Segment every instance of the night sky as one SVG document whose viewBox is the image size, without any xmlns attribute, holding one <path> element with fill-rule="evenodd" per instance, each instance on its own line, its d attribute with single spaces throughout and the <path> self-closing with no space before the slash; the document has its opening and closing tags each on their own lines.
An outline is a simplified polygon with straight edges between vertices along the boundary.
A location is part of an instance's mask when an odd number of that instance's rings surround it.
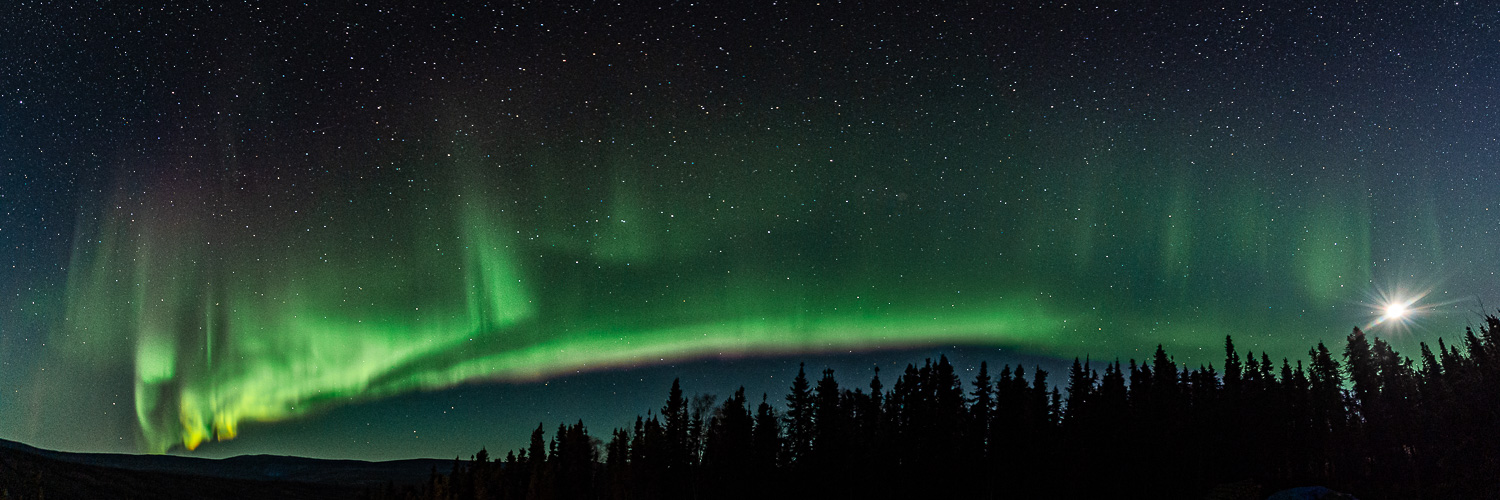
<svg viewBox="0 0 1500 500">
<path fill-rule="evenodd" d="M 1336 343 L 1358 325 L 1412 355 L 1417 342 L 1453 337 L 1500 301 L 1500 23 L 1500 10 L 1483 2 L 1351 2 L 1227 6 L 984 2 L 656 2 L 395 7 L 197 2 L 166 8 L 97 7 L 91 2 L 25 2 L 0 14 L 0 439 L 71 451 L 257 453 L 363 458 L 448 457 L 517 447 L 536 425 L 583 419 L 597 435 L 661 405 L 672 377 L 682 377 L 685 391 L 726 395 L 740 384 L 779 401 L 801 361 L 814 373 L 833 366 L 846 386 L 863 386 L 877 364 L 889 384 L 905 364 L 944 353 L 970 370 L 981 361 L 1060 367 L 1074 357 L 1145 359 L 1159 342 L 1181 363 L 1221 364 L 1226 333 L 1242 348 L 1300 360 L 1319 340 Z M 1380 319 L 1392 301 L 1413 309 L 1404 319 Z"/>
</svg>

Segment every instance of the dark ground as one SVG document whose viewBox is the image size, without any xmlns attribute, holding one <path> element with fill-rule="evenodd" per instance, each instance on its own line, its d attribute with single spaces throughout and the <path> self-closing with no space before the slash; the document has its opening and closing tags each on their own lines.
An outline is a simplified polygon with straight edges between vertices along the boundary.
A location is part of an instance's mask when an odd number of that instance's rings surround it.
<svg viewBox="0 0 1500 500">
<path fill-rule="evenodd" d="M 41 498 L 58 499 L 82 498 L 97 499 L 128 498 L 278 498 L 286 499 L 362 497 L 389 484 L 398 486 L 419 484 L 427 480 L 433 468 L 446 472 L 452 462 L 432 459 L 368 462 L 352 460 L 327 460 L 267 455 L 243 456 L 219 460 L 157 455 L 96 454 L 68 453 L 39 449 L 15 442 L 0 440 L 0 498 L 13 499 Z"/>
</svg>

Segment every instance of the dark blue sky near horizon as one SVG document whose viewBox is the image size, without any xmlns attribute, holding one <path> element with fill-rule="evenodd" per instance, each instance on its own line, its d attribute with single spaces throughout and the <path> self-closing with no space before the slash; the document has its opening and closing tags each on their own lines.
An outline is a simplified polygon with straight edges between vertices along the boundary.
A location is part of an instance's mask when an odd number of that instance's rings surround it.
<svg viewBox="0 0 1500 500">
<path fill-rule="evenodd" d="M 1418 342 L 1457 337 L 1500 297 L 1499 168 L 1500 9 L 1478 3 L 1300 5 L 892 3 L 524 3 L 406 7 L 206 3 L 169 9 L 29 2 L 0 15 L 0 382 L 0 437 L 68 451 L 169 452 L 213 456 L 258 453 L 373 459 L 454 456 L 519 447 L 533 427 L 582 420 L 599 436 L 660 405 L 674 376 L 689 391 L 727 396 L 738 384 L 778 401 L 802 360 L 812 376 L 832 366 L 845 386 L 864 387 L 875 365 L 889 387 L 902 366 L 946 353 L 966 375 L 981 361 L 1061 369 L 1074 358 L 1142 360 L 1160 343 L 1181 363 L 1221 365 L 1226 333 L 1243 349 L 1299 360 L 1318 341 L 1337 343 L 1356 325 L 1412 354 Z M 1381 320 L 1382 308 L 1395 301 L 1413 308 L 1409 318 Z"/>
</svg>

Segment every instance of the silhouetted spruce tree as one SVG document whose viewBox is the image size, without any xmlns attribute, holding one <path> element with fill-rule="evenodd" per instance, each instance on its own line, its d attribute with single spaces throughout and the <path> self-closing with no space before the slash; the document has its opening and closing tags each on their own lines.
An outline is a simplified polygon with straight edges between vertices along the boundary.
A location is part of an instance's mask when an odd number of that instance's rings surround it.
<svg viewBox="0 0 1500 500">
<path fill-rule="evenodd" d="M 1374 474 L 1396 480 L 1402 486 L 1391 493 L 1409 497 L 1420 496 L 1420 478 L 1417 474 L 1419 467 L 1416 454 L 1422 451 L 1418 439 L 1419 435 L 1416 408 L 1419 398 L 1416 386 L 1416 373 L 1410 359 L 1398 355 L 1386 341 L 1376 338 L 1372 344 L 1372 356 L 1380 376 L 1380 395 L 1377 408 L 1373 410 L 1374 426 L 1370 441 L 1375 448 L 1377 455 Z"/>
<path fill-rule="evenodd" d="M 558 437 L 557 473 L 555 490 L 560 500 L 582 500 L 593 496 L 595 480 L 595 464 L 599 463 L 598 449 L 593 439 L 588 433 L 581 420 L 573 425 L 564 427 Z"/>
<path fill-rule="evenodd" d="M 940 355 L 939 360 L 933 367 L 929 383 L 931 387 L 930 393 L 935 409 L 932 413 L 933 420 L 928 428 L 934 438 L 939 450 L 948 450 L 939 457 L 949 466 L 962 458 L 953 453 L 962 449 L 961 443 L 964 438 L 965 424 L 968 415 L 967 400 L 962 382 L 945 355 Z"/>
<path fill-rule="evenodd" d="M 1249 419 L 1244 408 L 1243 391 L 1243 367 L 1239 353 L 1235 349 L 1232 336 L 1226 334 L 1224 348 L 1225 357 L 1221 396 L 1218 407 L 1212 410 L 1211 424 L 1218 430 L 1211 437 L 1210 446 L 1217 450 L 1222 459 L 1214 462 L 1220 467 L 1220 477 L 1230 477 L 1243 474 L 1247 464 L 1242 452 L 1250 443 L 1251 436 L 1245 426 Z"/>
<path fill-rule="evenodd" d="M 751 467 L 756 471 L 763 474 L 768 474 L 778 465 L 783 447 L 781 421 L 775 410 L 767 399 L 767 395 L 763 394 L 762 401 L 757 407 L 753 435 Z"/>
<path fill-rule="evenodd" d="M 602 496 L 614 500 L 626 500 L 631 498 L 631 484 L 632 480 L 630 468 L 630 436 L 628 431 L 617 427 L 612 433 L 612 437 L 606 448 L 605 478 L 606 488 Z"/>
<path fill-rule="evenodd" d="M 1091 368 L 1091 362 L 1075 358 L 1068 372 L 1067 395 L 1064 407 L 1052 411 L 1061 411 L 1060 432 L 1061 439 L 1059 444 L 1062 450 L 1075 450 L 1086 449 L 1098 442 L 1093 418 L 1095 391 L 1097 375 Z M 1061 461 L 1077 468 L 1088 470 L 1097 470 L 1097 462 L 1101 457 L 1096 453 L 1074 453 L 1064 452 Z M 1095 493 L 1087 487 L 1094 485 L 1090 482 L 1073 481 L 1059 485 L 1059 491 L 1068 496 L 1090 495 Z"/>
<path fill-rule="evenodd" d="M 807 491 L 814 496 L 825 497 L 846 489 L 831 486 L 849 484 L 850 478 L 845 463 L 848 451 L 844 434 L 850 426 L 850 421 L 842 395 L 832 369 L 825 369 L 814 390 L 813 399 L 813 428 L 812 445 L 806 465 L 810 473 Z"/>
<path fill-rule="evenodd" d="M 1181 444 L 1181 414 L 1177 367 L 1161 345 L 1157 345 L 1150 366 L 1142 366 L 1136 379 L 1144 383 L 1139 391 L 1132 391 L 1132 401 L 1137 413 L 1138 427 L 1148 440 L 1142 451 L 1142 458 L 1150 467 L 1142 471 L 1144 481 L 1149 484 L 1162 484 L 1177 488 L 1182 487 L 1177 483 L 1169 483 L 1168 471 L 1180 470 L 1181 456 L 1176 453 Z M 1171 494 L 1181 494 L 1174 490 Z"/>
<path fill-rule="evenodd" d="M 1089 400 L 1092 396 L 1097 377 L 1089 368 L 1087 363 L 1081 363 L 1079 358 L 1075 358 L 1069 372 L 1068 392 L 1065 424 L 1072 428 L 1078 428 L 1084 421 L 1088 408 Z"/>
<path fill-rule="evenodd" d="M 1027 410 L 1030 418 L 1027 427 L 1039 436 L 1049 430 L 1053 423 L 1053 414 L 1049 397 L 1049 390 L 1050 386 L 1047 382 L 1049 373 L 1039 366 L 1034 366 L 1033 371 L 1033 377 L 1030 394 L 1026 403 Z"/>
<path fill-rule="evenodd" d="M 1347 417 L 1342 385 L 1343 381 L 1339 364 L 1321 341 L 1316 348 L 1310 351 L 1311 365 L 1308 375 L 1310 387 L 1309 404 L 1311 419 L 1310 445 L 1317 447 L 1318 455 L 1313 464 L 1313 476 L 1319 480 L 1327 480 L 1345 472 L 1347 463 L 1342 464 L 1337 460 L 1347 422 Z"/>
<path fill-rule="evenodd" d="M 1053 451 L 1054 410 L 1050 396 L 1047 371 L 1036 365 L 1032 370 L 1032 379 L 1028 387 L 1019 368 L 1014 378 L 1021 391 L 1016 409 L 1020 420 L 1014 431 L 1013 449 L 1006 453 L 1015 453 L 1008 462 L 1019 496 L 1032 496 L 1041 495 L 1047 485 L 1043 478 L 1051 475 L 1054 470 L 1050 456 Z"/>
<path fill-rule="evenodd" d="M 1152 393 L 1152 375 L 1149 367 L 1143 365 L 1138 366 L 1135 359 L 1129 359 L 1129 386 L 1131 403 L 1134 411 L 1139 414 L 1143 414 L 1147 411 L 1148 403 L 1154 399 Z"/>
<path fill-rule="evenodd" d="M 633 486 L 632 496 L 637 499 L 654 499 L 663 497 L 663 483 L 666 479 L 666 460 L 665 431 L 657 418 L 648 414 L 648 418 L 638 418 L 635 427 L 635 431 L 630 449 Z"/>
<path fill-rule="evenodd" d="M 863 469 L 871 481 L 880 477 L 888 458 L 888 438 L 889 432 L 883 412 L 885 397 L 882 383 L 879 377 L 879 366 L 874 366 L 872 377 L 868 385 L 869 392 L 856 416 L 859 428 L 855 442 L 857 453 L 870 458 Z"/>
<path fill-rule="evenodd" d="M 1500 366 L 1500 317 L 1493 315 L 1486 315 L 1481 330 L 1484 348 L 1483 355 L 1477 362 L 1478 380 L 1473 398 L 1472 417 L 1476 431 L 1474 435 L 1475 449 L 1478 450 L 1470 467 L 1477 471 L 1491 471 L 1500 470 L 1500 409 Z M 1500 496 L 1491 489 L 1489 495 Z M 1481 487 L 1475 489 L 1484 491 Z"/>
<path fill-rule="evenodd" d="M 1291 380 L 1284 385 L 1288 388 L 1283 396 L 1286 401 L 1288 433 L 1285 437 L 1286 449 L 1289 455 L 1282 478 L 1310 480 L 1314 477 L 1314 454 L 1320 451 L 1314 445 L 1313 417 L 1311 410 L 1311 385 L 1301 360 L 1297 360 Z"/>
<path fill-rule="evenodd" d="M 526 482 L 525 498 L 529 500 L 551 500 L 553 496 L 550 487 L 552 478 L 549 470 L 547 446 L 543 424 L 539 423 L 538 427 L 532 433 L 528 447 L 527 452 L 529 478 Z"/>
<path fill-rule="evenodd" d="M 720 406 L 710 421 L 703 456 L 703 468 L 706 472 L 705 477 L 712 484 L 732 484 L 741 483 L 752 479 L 748 474 L 752 469 L 752 444 L 754 437 L 754 422 L 747 407 L 744 387 L 740 388 Z M 722 496 L 742 497 L 741 492 L 723 492 Z"/>
<path fill-rule="evenodd" d="M 805 366 L 799 363 L 799 370 L 790 388 L 790 393 L 786 396 L 787 410 L 784 417 L 785 421 L 787 454 L 787 463 L 795 466 L 807 458 L 812 448 L 814 414 L 810 384 L 805 374 Z"/>
<path fill-rule="evenodd" d="M 1444 383 L 1450 387 L 1454 387 L 1456 382 L 1463 378 L 1463 358 L 1456 350 L 1445 345 L 1444 337 L 1438 337 L 1439 354 L 1444 375 Z"/>
<path fill-rule="evenodd" d="M 1312 364 L 1309 374 L 1311 397 L 1310 403 L 1314 421 L 1314 430 L 1324 434 L 1341 430 L 1345 424 L 1345 405 L 1342 387 L 1343 381 L 1339 363 L 1333 359 L 1329 351 L 1321 341 L 1316 348 L 1309 352 Z"/>
<path fill-rule="evenodd" d="M 1442 367 L 1426 342 L 1419 343 L 1422 367 L 1419 373 L 1420 382 L 1418 389 L 1424 402 L 1435 402 L 1439 400 L 1444 391 Z"/>
<path fill-rule="evenodd" d="M 871 397 L 861 389 L 842 389 L 840 399 L 840 405 L 843 410 L 841 417 L 844 423 L 838 433 L 840 453 L 835 459 L 836 472 L 843 477 L 842 481 L 847 487 L 829 493 L 836 495 L 867 496 L 876 492 L 871 487 L 871 481 L 882 476 L 874 471 L 880 465 L 875 453 L 883 453 L 875 441 L 878 432 L 870 427 L 872 416 L 865 414 L 871 406 Z M 852 461 L 847 458 L 857 456 L 870 457 L 864 461 Z M 878 426 L 878 412 L 874 417 L 874 424 Z"/>
<path fill-rule="evenodd" d="M 825 369 L 821 378 L 814 389 L 813 404 L 813 418 L 812 455 L 817 456 L 821 466 L 829 465 L 843 453 L 840 433 L 848 425 L 844 418 L 844 410 L 840 400 L 840 390 L 832 369 Z"/>
<path fill-rule="evenodd" d="M 991 470 L 1002 471 L 1013 471 L 1016 450 L 1019 446 L 1016 437 L 1020 431 L 1022 416 L 1021 407 L 1025 384 L 1024 377 L 1019 375 L 1020 366 L 1013 372 L 1011 366 L 1006 364 L 995 381 L 994 404 L 989 426 L 993 431 L 986 450 Z M 991 490 L 999 490 L 1002 485 L 992 484 Z M 1022 379 L 1018 385 L 1017 378 Z"/>
<path fill-rule="evenodd" d="M 1270 392 L 1274 392 L 1277 388 L 1278 381 L 1275 374 L 1275 367 L 1267 353 L 1263 351 L 1261 354 L 1261 360 L 1260 367 L 1263 390 Z"/>
<path fill-rule="evenodd" d="M 645 432 L 645 417 L 638 415 L 635 421 L 631 435 L 631 440 L 628 449 L 630 453 L 628 461 L 632 464 L 641 464 L 647 460 L 646 453 Z"/>
<path fill-rule="evenodd" d="M 1466 327 L 1465 332 L 1465 345 L 1467 353 L 1466 359 L 1468 363 L 1477 367 L 1488 359 L 1485 345 L 1475 333 L 1471 327 Z"/>
<path fill-rule="evenodd" d="M 1211 364 L 1206 367 L 1202 365 L 1190 371 L 1184 366 L 1184 371 L 1179 377 L 1180 391 L 1183 395 L 1186 407 L 1182 420 L 1182 438 L 1185 442 L 1202 444 L 1208 449 L 1216 449 L 1223 444 L 1219 433 L 1212 424 L 1212 420 L 1216 417 L 1220 390 L 1219 375 Z M 1184 472 L 1206 481 L 1211 480 L 1216 482 L 1225 477 L 1225 473 L 1218 463 L 1208 460 L 1184 460 Z"/>
<path fill-rule="evenodd" d="M 896 377 L 892 390 L 887 396 L 882 411 L 893 466 L 901 467 L 910 465 L 916 454 L 912 426 L 912 415 L 916 410 L 917 396 L 912 389 L 917 374 L 916 369 L 912 364 L 908 364 L 903 374 Z"/>
<path fill-rule="evenodd" d="M 1264 462 L 1264 457 L 1271 452 L 1271 444 L 1265 438 L 1269 433 L 1269 426 L 1275 419 L 1274 410 L 1271 406 L 1271 395 L 1276 383 L 1268 367 L 1269 361 L 1264 355 L 1258 358 L 1253 351 L 1246 351 L 1245 361 L 1236 413 L 1240 418 L 1235 424 L 1238 428 L 1238 433 L 1248 438 L 1237 444 L 1237 468 L 1245 474 L 1260 474 L 1259 468 Z"/>
<path fill-rule="evenodd" d="M 1300 446 L 1300 443 L 1291 440 L 1295 427 L 1295 418 L 1290 404 L 1294 396 L 1292 392 L 1298 390 L 1294 384 L 1295 375 L 1289 360 L 1283 357 L 1274 391 L 1268 394 L 1267 405 L 1271 421 L 1263 423 L 1261 427 L 1267 433 L 1261 437 L 1269 453 L 1261 464 L 1246 464 L 1245 468 L 1254 471 L 1261 477 L 1287 477 L 1290 472 L 1289 464 L 1294 460 L 1291 453 L 1294 446 Z"/>
<path fill-rule="evenodd" d="M 1125 378 L 1118 359 L 1108 366 L 1098 389 L 1097 406 L 1098 413 L 1117 421 L 1127 416 L 1128 408 L 1128 391 L 1125 384 Z"/>
<path fill-rule="evenodd" d="M 1176 378 L 1177 382 L 1178 406 L 1185 411 L 1191 411 L 1196 402 L 1193 398 L 1194 392 L 1195 373 L 1184 363 L 1178 373 Z M 1184 414 L 1183 417 L 1191 416 L 1188 414 Z"/>
<path fill-rule="evenodd" d="M 663 464 L 669 476 L 669 481 L 678 481 L 677 473 L 683 473 L 690 462 L 689 418 L 688 405 L 680 386 L 679 380 L 674 378 L 667 400 L 661 410 L 661 414 L 665 424 L 665 433 L 663 447 L 665 454 L 663 458 Z"/>
<path fill-rule="evenodd" d="M 1047 421 L 1044 427 L 1046 434 L 1054 434 L 1057 429 L 1061 424 L 1063 417 L 1063 403 L 1060 390 L 1055 387 L 1050 391 L 1050 397 L 1048 402 Z"/>
<path fill-rule="evenodd" d="M 990 438 L 991 414 L 994 410 L 995 401 L 993 381 L 988 373 L 987 362 L 982 361 L 977 374 L 971 384 L 972 389 L 970 393 L 971 401 L 969 408 L 969 422 L 968 439 L 964 440 L 966 447 L 963 455 L 965 460 L 977 465 L 985 463 L 987 459 L 986 454 Z"/>
<path fill-rule="evenodd" d="M 1216 406 L 1222 393 L 1222 388 L 1220 384 L 1220 376 L 1211 362 L 1206 368 L 1200 365 L 1199 369 L 1194 372 L 1192 382 L 1192 396 L 1193 404 L 1198 407 L 1197 412 L 1201 413 L 1206 409 Z"/>
<path fill-rule="evenodd" d="M 1154 404 L 1161 416 L 1175 414 L 1179 401 L 1177 382 L 1178 376 L 1175 363 L 1166 353 L 1162 345 L 1158 344 L 1153 359 L 1152 367 L 1153 373 Z"/>
<path fill-rule="evenodd" d="M 1225 340 L 1225 353 L 1226 357 L 1224 366 L 1223 385 L 1226 396 L 1229 400 L 1234 401 L 1238 399 L 1241 387 L 1242 373 L 1242 367 L 1239 355 L 1235 349 L 1232 336 L 1226 335 Z"/>
<path fill-rule="evenodd" d="M 1365 335 L 1359 328 L 1355 327 L 1348 337 L 1344 353 L 1345 362 L 1353 388 L 1354 397 L 1351 401 L 1351 411 L 1360 418 L 1367 418 L 1369 411 L 1375 407 L 1376 403 L 1375 399 L 1378 395 L 1379 373 L 1373 361 L 1369 343 Z"/>
<path fill-rule="evenodd" d="M 1128 431 L 1125 427 L 1131 417 L 1125 376 L 1118 359 L 1107 366 L 1094 398 L 1092 411 L 1096 415 L 1095 442 L 1089 445 L 1098 450 L 1098 457 L 1093 463 L 1100 478 L 1099 482 L 1109 488 L 1123 488 L 1129 481 L 1124 464 L 1132 460 L 1131 436 L 1125 436 Z"/>
<path fill-rule="evenodd" d="M 1500 316 L 1490 314 L 1486 314 L 1483 319 L 1484 324 L 1481 327 L 1482 338 L 1486 346 L 1490 348 L 1486 351 L 1489 356 L 1488 362 L 1493 364 L 1500 359 Z"/>
<path fill-rule="evenodd" d="M 1247 406 L 1254 406 L 1260 404 L 1265 388 L 1262 377 L 1263 372 L 1260 361 L 1254 355 L 1253 351 L 1247 351 L 1245 358 L 1245 368 L 1242 374 L 1242 383 L 1241 398 Z"/>
</svg>

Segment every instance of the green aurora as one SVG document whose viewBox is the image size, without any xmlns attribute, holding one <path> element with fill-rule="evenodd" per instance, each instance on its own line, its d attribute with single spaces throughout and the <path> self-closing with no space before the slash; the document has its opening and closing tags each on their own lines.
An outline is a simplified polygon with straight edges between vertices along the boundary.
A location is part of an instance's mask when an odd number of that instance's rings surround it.
<svg viewBox="0 0 1500 500">
<path fill-rule="evenodd" d="M 904 349 L 993 347 L 1021 359 L 1146 359 L 1160 343 L 1182 364 L 1222 363 L 1225 334 L 1245 349 L 1293 359 L 1376 318 L 1381 300 L 1421 298 L 1412 323 L 1371 329 L 1409 356 L 1418 342 L 1459 335 L 1500 268 L 1500 207 L 1485 187 L 1496 185 L 1494 37 L 1477 2 L 1418 9 L 1378 3 L 1300 9 L 1095 8 L 1076 4 L 652 3 L 510 3 L 402 8 L 319 2 L 277 10 L 250 3 L 176 7 L 20 8 L 6 21 L 0 151 L 0 237 L 8 268 L 0 327 L 0 434 L 49 448 L 169 452 L 255 430 L 251 422 L 279 422 L 384 400 L 471 383 L 544 380 L 588 370 L 620 370 L 709 358 L 782 357 Z M 590 427 L 616 424 L 644 407 L 588 413 Z M 397 426 L 404 435 L 433 420 L 414 411 Z M 616 390 L 575 385 L 556 397 Z M 405 454 L 404 439 L 369 446 Z M 343 442 L 320 454 L 344 457 Z"/>
<path fill-rule="evenodd" d="M 951 184 L 916 178 L 941 161 L 879 152 L 878 144 L 804 145 L 836 160 L 804 167 L 782 138 L 750 136 L 736 144 L 686 144 L 660 138 L 571 150 L 540 145 L 507 154 L 461 130 L 426 146 L 399 146 L 382 157 L 438 160 L 370 166 L 362 182 L 309 179 L 305 195 L 270 194 L 205 171 L 149 186 L 119 187 L 95 224 L 82 224 L 71 262 L 64 338 L 77 359 L 127 352 L 134 360 L 136 411 L 146 447 L 154 452 L 235 436 L 242 421 L 277 421 L 332 405 L 485 379 L 529 379 L 573 371 L 702 357 L 870 349 L 949 344 L 1004 345 L 1048 355 L 1139 356 L 1134 350 L 1166 339 L 1184 358 L 1208 363 L 1228 324 L 1243 332 L 1270 326 L 1279 309 L 1330 306 L 1361 299 L 1370 282 L 1370 209 L 1363 199 L 1332 201 L 1343 185 L 1291 199 L 1267 199 L 1250 179 L 1208 183 L 1149 154 L 1124 159 L 1137 167 L 1089 169 L 1083 175 L 1047 176 L 1050 158 L 996 157 L 983 173 L 951 172 Z M 1304 346 L 1303 338 L 1244 335 L 1264 348 L 1283 353 Z M 643 160 L 640 151 L 677 146 L 672 170 Z M 1018 140 L 998 140 L 993 154 L 1036 151 Z M 853 153 L 865 164 L 841 170 L 841 149 Z M 1126 192 L 1156 178 L 1172 179 L 1157 190 Z M 988 189 L 943 194 L 976 183 Z"/>
</svg>

